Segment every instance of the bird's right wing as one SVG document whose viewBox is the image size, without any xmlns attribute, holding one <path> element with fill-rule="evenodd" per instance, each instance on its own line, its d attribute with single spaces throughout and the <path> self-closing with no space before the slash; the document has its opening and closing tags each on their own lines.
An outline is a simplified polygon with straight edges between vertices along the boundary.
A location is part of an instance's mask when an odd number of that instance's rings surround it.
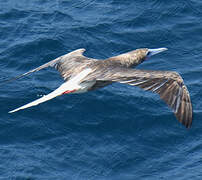
<svg viewBox="0 0 202 180">
<path fill-rule="evenodd" d="M 167 104 L 169 106 L 173 109 L 176 116 L 179 121 L 188 128 L 191 127 L 192 121 L 192 106 L 189 93 L 181 77 L 178 73 L 170 71 L 158 71 L 140 70 L 125 68 L 107 68 L 101 72 L 97 72 L 98 76 L 96 79 L 100 81 L 105 81 L 125 83 L 133 86 L 137 86 L 146 90 L 154 92 L 159 94 L 161 99 L 163 99 Z"/>
<path fill-rule="evenodd" d="M 83 52 L 86 50 L 82 48 L 83 49 L 78 49 L 69 53 L 59 57 L 53 60 L 38 67 L 25 73 L 10 79 L 5 81 L 0 84 L 2 84 L 19 79 L 20 78 L 30 74 L 31 73 L 35 72 L 48 67 L 54 67 L 60 72 L 62 77 L 66 80 L 68 79 L 71 73 L 70 71 L 68 74 L 68 70 L 73 69 L 82 63 L 87 63 L 92 60 L 91 59 L 84 56 L 83 57 Z"/>
</svg>

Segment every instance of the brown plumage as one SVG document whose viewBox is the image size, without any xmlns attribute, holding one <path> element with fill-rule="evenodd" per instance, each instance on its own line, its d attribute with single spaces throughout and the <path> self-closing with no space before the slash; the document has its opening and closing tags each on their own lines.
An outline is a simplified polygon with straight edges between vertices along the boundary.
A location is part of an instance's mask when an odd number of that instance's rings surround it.
<svg viewBox="0 0 202 180">
<path fill-rule="evenodd" d="M 24 74 L 10 80 L 18 79 L 23 76 L 50 66 L 56 68 L 61 74 L 65 81 L 69 80 L 80 72 L 87 68 L 89 68 L 93 71 L 79 83 L 94 82 L 92 86 L 88 88 L 88 91 L 94 90 L 111 84 L 115 82 L 123 83 L 128 84 L 133 86 L 137 86 L 145 90 L 153 92 L 159 94 L 161 99 L 165 101 L 167 105 L 173 109 L 176 117 L 180 122 L 188 128 L 191 127 L 192 121 L 192 106 L 189 93 L 181 77 L 178 73 L 170 71 L 162 71 L 142 70 L 132 69 L 136 66 L 144 61 L 149 55 L 150 49 L 145 48 L 143 49 L 139 49 L 123 54 L 116 56 L 103 60 L 99 60 L 83 56 L 84 49 L 79 49 L 60 57 L 45 64 Z"/>
</svg>

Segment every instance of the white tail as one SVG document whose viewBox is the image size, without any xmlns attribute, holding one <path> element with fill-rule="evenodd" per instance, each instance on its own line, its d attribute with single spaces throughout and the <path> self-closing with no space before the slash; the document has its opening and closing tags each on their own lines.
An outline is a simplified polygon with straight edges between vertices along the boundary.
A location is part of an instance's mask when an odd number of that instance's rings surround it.
<svg viewBox="0 0 202 180">
<path fill-rule="evenodd" d="M 68 81 L 62 84 L 62 85 L 52 92 L 36 100 L 25 105 L 11 111 L 8 112 L 11 113 L 27 108 L 28 108 L 32 106 L 35 106 L 39 104 L 54 98 L 58 96 L 63 94 L 66 91 L 76 90 L 80 88 L 79 83 L 80 85 L 81 80 L 87 76 L 92 70 L 89 68 L 84 70 L 74 77 Z"/>
</svg>

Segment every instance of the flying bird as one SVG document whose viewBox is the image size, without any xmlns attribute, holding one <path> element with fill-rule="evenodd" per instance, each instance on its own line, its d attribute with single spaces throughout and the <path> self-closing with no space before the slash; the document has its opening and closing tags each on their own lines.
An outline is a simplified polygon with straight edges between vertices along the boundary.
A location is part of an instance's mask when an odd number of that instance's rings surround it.
<svg viewBox="0 0 202 180">
<path fill-rule="evenodd" d="M 116 56 L 111 57 L 103 60 L 99 60 L 87 57 L 83 55 L 85 49 L 78 49 L 55 59 L 21 75 L 11 79 L 9 81 L 15 80 L 29 74 L 48 67 L 55 67 L 59 71 L 65 82 L 54 91 L 32 102 L 8 112 L 12 113 L 29 107 L 34 106 L 64 94 L 75 93 L 82 93 L 98 89 L 116 82 L 137 86 L 147 91 L 150 91 L 159 94 L 161 99 L 165 101 L 168 106 L 173 109 L 176 117 L 185 127 L 190 128 L 192 123 L 192 106 L 189 93 L 185 85 L 181 76 L 177 72 L 171 71 L 138 70 L 133 68 L 134 67 L 151 57 L 151 56 L 167 50 L 167 48 L 150 49 L 146 48 L 141 48 Z"/>
</svg>

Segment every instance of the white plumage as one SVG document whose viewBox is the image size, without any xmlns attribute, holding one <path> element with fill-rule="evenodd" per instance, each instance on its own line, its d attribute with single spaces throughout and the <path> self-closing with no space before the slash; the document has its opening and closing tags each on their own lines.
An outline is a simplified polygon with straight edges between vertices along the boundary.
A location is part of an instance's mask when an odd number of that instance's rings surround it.
<svg viewBox="0 0 202 180">
<path fill-rule="evenodd" d="M 80 82 L 92 71 L 90 68 L 88 68 L 82 71 L 74 77 L 72 78 L 68 81 L 62 84 L 62 85 L 52 92 L 36 100 L 18 108 L 8 112 L 11 113 L 27 108 L 28 108 L 32 106 L 35 106 L 39 104 L 54 98 L 63 94 L 64 92 L 69 91 L 74 91 L 74 93 L 79 93 L 86 92 L 92 85 L 93 87 L 94 82 L 84 83 L 81 84 Z"/>
</svg>

